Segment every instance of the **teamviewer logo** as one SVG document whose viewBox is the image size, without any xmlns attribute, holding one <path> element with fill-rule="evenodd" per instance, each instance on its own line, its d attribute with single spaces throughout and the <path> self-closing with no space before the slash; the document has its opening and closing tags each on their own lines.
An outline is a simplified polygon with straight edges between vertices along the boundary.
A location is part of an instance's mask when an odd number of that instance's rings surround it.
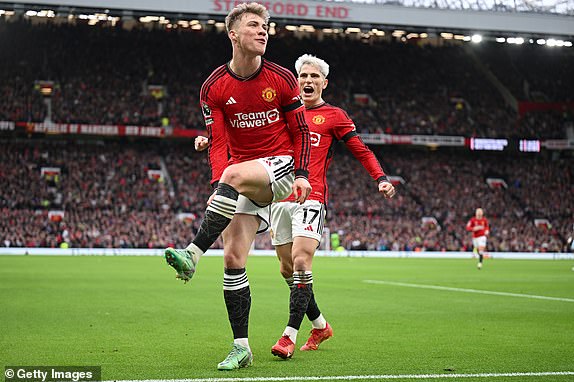
<svg viewBox="0 0 574 382">
<path fill-rule="evenodd" d="M 263 127 L 278 121 L 280 117 L 280 114 L 277 108 L 265 111 L 244 113 L 234 113 L 234 119 L 229 120 L 232 127 L 245 129 L 243 128 Z"/>
</svg>

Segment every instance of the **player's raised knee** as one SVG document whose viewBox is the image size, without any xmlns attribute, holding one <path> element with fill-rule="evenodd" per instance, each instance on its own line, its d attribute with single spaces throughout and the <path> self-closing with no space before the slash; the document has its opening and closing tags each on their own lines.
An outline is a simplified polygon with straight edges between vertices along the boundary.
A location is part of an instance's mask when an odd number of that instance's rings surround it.
<svg viewBox="0 0 574 382">
<path fill-rule="evenodd" d="M 235 188 L 235 189 L 239 189 L 243 185 L 246 180 L 245 176 L 241 172 L 238 166 L 230 165 L 232 166 L 227 167 L 223 173 L 221 177 L 220 182 L 225 183 Z"/>
</svg>

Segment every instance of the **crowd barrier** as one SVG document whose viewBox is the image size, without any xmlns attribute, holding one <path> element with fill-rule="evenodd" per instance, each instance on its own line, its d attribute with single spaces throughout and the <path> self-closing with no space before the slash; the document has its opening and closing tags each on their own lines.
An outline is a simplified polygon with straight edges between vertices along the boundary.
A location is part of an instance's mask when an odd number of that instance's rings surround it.
<svg viewBox="0 0 574 382">
<path fill-rule="evenodd" d="M 105 248 L 69 248 L 65 249 L 57 248 L 0 248 L 0 255 L 10 255 L 23 256 L 27 255 L 38 256 L 151 256 L 163 256 L 163 249 Z M 473 257 L 473 252 L 437 252 L 425 251 L 421 252 L 405 251 L 321 251 L 317 251 L 316 256 L 327 257 L 382 258 L 424 258 L 447 259 L 469 259 Z M 528 259 L 537 260 L 574 260 L 574 253 L 547 252 L 543 253 L 535 252 L 489 252 L 488 257 L 495 259 L 519 259 L 524 260 Z M 250 255 L 255 256 L 275 256 L 274 250 L 252 250 Z M 223 250 L 219 249 L 214 249 L 207 252 L 205 256 L 223 256 Z"/>
</svg>

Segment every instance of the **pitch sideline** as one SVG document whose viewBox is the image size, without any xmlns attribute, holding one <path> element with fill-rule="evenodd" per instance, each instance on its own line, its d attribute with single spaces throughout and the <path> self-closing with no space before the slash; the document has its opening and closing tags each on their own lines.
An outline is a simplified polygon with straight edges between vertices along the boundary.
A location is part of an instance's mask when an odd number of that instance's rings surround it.
<svg viewBox="0 0 574 382">
<path fill-rule="evenodd" d="M 574 302 L 574 299 L 567 298 L 543 296 L 526 294 L 493 291 L 472 289 L 449 287 L 442 286 L 407 283 L 389 281 L 377 280 L 362 280 L 366 283 L 379 284 L 408 287 L 424 289 L 429 289 L 449 291 L 481 294 L 514 297 L 520 297 L 525 298 L 546 300 L 568 302 Z"/>
<path fill-rule="evenodd" d="M 451 374 L 418 374 L 388 375 L 361 375 L 339 376 L 321 376 L 261 377 L 231 378 L 210 378 L 188 379 L 152 380 L 116 380 L 112 382 L 256 382 L 279 381 L 327 381 L 342 380 L 346 381 L 351 380 L 380 380 L 423 379 L 441 379 L 464 378 L 486 378 L 509 377 L 526 377 L 549 376 L 567 376 L 574 375 L 574 371 L 563 371 L 561 372 L 520 372 L 498 373 Z"/>
</svg>

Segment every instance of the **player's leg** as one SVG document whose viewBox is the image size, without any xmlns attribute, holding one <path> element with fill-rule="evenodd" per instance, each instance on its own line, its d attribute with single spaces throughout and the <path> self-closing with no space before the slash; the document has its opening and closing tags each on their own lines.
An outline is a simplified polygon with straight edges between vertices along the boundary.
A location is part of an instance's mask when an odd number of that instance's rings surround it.
<svg viewBox="0 0 574 382">
<path fill-rule="evenodd" d="M 333 335 L 332 329 L 321 313 L 315 299 L 313 288 L 312 262 L 315 251 L 320 241 L 313 238 L 299 236 L 294 239 L 293 257 L 294 267 L 294 279 L 295 284 L 291 294 L 290 317 L 288 328 L 292 328 L 297 330 L 290 330 L 293 342 L 295 343 L 298 329 L 296 325 L 301 323 L 302 319 L 301 312 L 302 306 L 307 302 L 307 308 L 305 312 L 312 324 L 311 334 L 304 345 L 299 349 L 303 351 L 312 350 L 317 350 L 319 345 Z M 308 289 L 309 300 L 307 301 L 306 289 Z M 298 285 L 297 275 L 301 278 Z M 307 282 L 306 287 L 301 287 Z"/>
<path fill-rule="evenodd" d="M 478 254 L 479 258 L 478 265 L 477 264 L 478 269 L 480 269 L 482 268 L 484 256 L 485 250 L 486 249 L 484 245 L 483 247 L 482 245 L 478 247 Z"/>
<path fill-rule="evenodd" d="M 298 208 L 298 218 L 299 224 L 294 227 L 295 247 L 292 252 L 297 256 L 293 258 L 295 272 L 299 269 L 304 268 L 309 270 L 309 276 L 312 276 L 311 269 L 313 257 L 322 237 L 326 213 L 324 204 L 314 201 L 309 201 Z M 333 330 L 322 314 L 315 299 L 315 294 L 312 289 L 311 297 L 308 304 L 306 314 L 312 325 L 311 333 L 305 344 L 299 349 L 303 351 L 312 350 L 317 350 L 319 345 L 324 341 L 333 336 Z M 305 257 L 298 257 L 297 245 L 300 243 L 311 243 L 311 238 L 316 241 L 313 252 Z M 303 265 L 299 265 L 299 260 L 304 261 Z M 307 252 L 312 248 L 309 246 Z"/>
<path fill-rule="evenodd" d="M 222 232 L 230 223 L 237 208 L 238 199 L 240 194 L 257 201 L 270 203 L 273 198 L 273 192 L 270 184 L 272 180 L 267 169 L 260 161 L 255 160 L 229 166 L 224 172 L 219 183 L 212 201 L 208 206 L 203 220 L 195 238 L 185 249 L 179 249 L 167 248 L 165 252 L 166 261 L 177 271 L 177 277 L 187 282 L 193 277 L 198 261 L 203 254 L 217 239 Z"/>
<path fill-rule="evenodd" d="M 293 264 L 291 254 L 292 242 L 284 245 L 276 247 L 276 252 L 280 262 L 280 271 L 291 291 L 294 287 Z M 313 330 L 324 330 L 328 325 L 319 308 L 316 302 L 314 292 L 313 292 L 307 308 L 306 315 L 312 324 Z M 317 350 L 315 349 L 301 349 L 304 350 Z"/>
<path fill-rule="evenodd" d="M 293 266 L 293 287 L 290 294 L 290 318 L 282 336 L 272 349 L 272 353 L 283 358 L 290 358 L 293 353 L 299 328 L 304 316 L 308 312 L 310 300 L 314 302 L 311 311 L 311 319 L 317 319 L 320 314 L 315 302 L 313 296 L 312 260 L 322 234 L 325 213 L 323 204 L 315 201 L 308 201 L 302 205 L 293 204 L 295 208 L 291 211 L 293 236 L 292 254 Z M 315 316 L 316 310 L 319 314 Z"/>
<path fill-rule="evenodd" d="M 298 204 L 287 202 L 273 203 L 271 210 L 272 219 L 272 243 L 275 247 L 278 258 L 280 262 L 280 271 L 291 291 L 294 287 L 292 248 L 293 244 L 292 229 L 292 215 L 296 210 L 300 208 Z M 316 350 L 318 346 L 323 340 L 332 336 L 332 330 L 324 318 L 316 302 L 315 297 L 313 292 L 307 308 L 306 314 L 313 326 L 309 340 L 300 350 Z M 302 228 L 308 228 L 307 226 Z"/>
<path fill-rule="evenodd" d="M 479 259 L 478 262 L 477 267 L 479 270 L 482 269 L 485 250 L 486 248 L 486 236 L 482 236 L 475 239 L 476 241 L 476 246 L 478 254 Z"/>
<path fill-rule="evenodd" d="M 218 363 L 218 370 L 231 370 L 249 366 L 252 362 L 252 355 L 248 340 L 248 329 L 251 300 L 250 289 L 245 267 L 249 251 L 261 221 L 259 216 L 237 213 L 223 234 L 224 246 L 224 278 L 223 282 L 224 298 L 234 338 L 232 350 L 223 362 Z"/>
<path fill-rule="evenodd" d="M 290 289 L 293 287 L 293 265 L 291 255 L 292 243 L 287 243 L 287 244 L 275 246 L 276 253 L 278 258 L 280 262 L 280 272 L 287 284 Z"/>
<path fill-rule="evenodd" d="M 315 239 L 295 237 L 292 251 L 293 261 L 293 286 L 290 293 L 290 312 L 288 324 L 284 331 L 282 336 L 272 348 L 271 353 L 285 359 L 292 357 L 295 346 L 297 334 L 308 307 L 309 302 L 312 294 L 312 274 L 311 270 L 312 260 L 311 260 L 318 243 Z"/>
<path fill-rule="evenodd" d="M 479 260 L 477 264 L 477 268 L 480 270 L 482 266 L 482 260 L 479 249 L 479 243 L 477 239 L 479 239 L 473 237 L 472 240 L 473 249 L 473 253 L 474 255 L 475 253 Z"/>
<path fill-rule="evenodd" d="M 292 242 L 284 245 L 276 247 L 276 251 L 280 264 L 280 272 L 290 290 L 294 289 L 293 264 L 291 255 L 292 251 Z M 314 329 L 324 329 L 327 323 L 324 318 L 315 300 L 314 293 L 313 291 L 306 313 L 307 317 L 311 322 Z"/>
<path fill-rule="evenodd" d="M 271 205 L 271 241 L 276 251 L 276 254 L 280 263 L 280 272 L 290 289 L 293 285 L 293 266 L 291 252 L 293 239 L 292 236 L 292 219 L 291 215 L 296 207 L 296 203 L 290 202 L 276 202 Z"/>
<path fill-rule="evenodd" d="M 292 214 L 295 210 L 298 204 L 290 202 L 279 202 L 271 204 L 271 237 L 272 243 L 275 248 L 277 256 L 280 262 L 280 271 L 291 291 L 294 285 L 293 270 L 293 265 L 291 251 L 293 243 L 292 230 Z M 289 340 L 282 337 L 271 349 L 272 354 L 287 358 L 291 357 L 294 351 L 294 344 Z"/>
</svg>

